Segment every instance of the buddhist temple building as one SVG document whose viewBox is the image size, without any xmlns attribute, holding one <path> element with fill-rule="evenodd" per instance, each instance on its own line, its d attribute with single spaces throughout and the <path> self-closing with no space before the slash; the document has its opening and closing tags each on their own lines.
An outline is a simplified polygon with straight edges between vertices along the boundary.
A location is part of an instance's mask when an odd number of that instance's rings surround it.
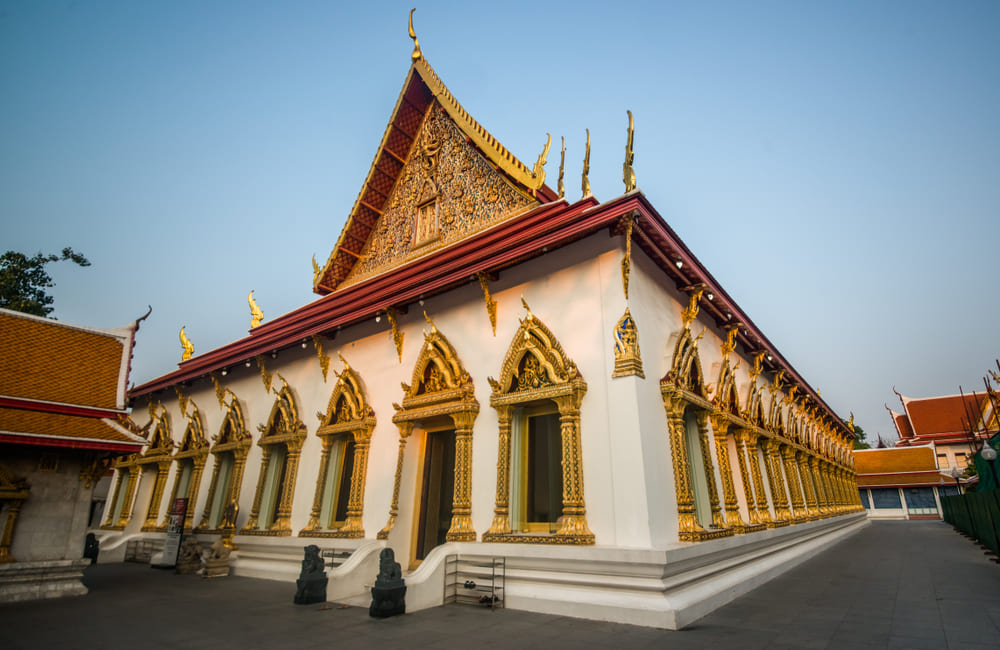
<svg viewBox="0 0 1000 650">
<path fill-rule="evenodd" d="M 83 558 L 94 485 L 109 471 L 111 459 L 143 450 L 148 441 L 132 430 L 126 403 L 126 388 L 133 343 L 139 321 L 118 329 L 99 329 L 73 325 L 0 308 L 0 602 L 86 594 L 86 587 L 80 582 L 82 568 L 90 563 Z"/>
<path fill-rule="evenodd" d="M 465 110 L 430 65 L 415 41 L 410 67 L 363 185 L 327 260 L 314 264 L 315 301 L 266 322 L 255 308 L 248 336 L 194 356 L 188 344 L 178 369 L 132 389 L 133 418 L 148 433 L 142 453 L 119 460 L 102 534 L 102 558 L 111 558 L 133 539 L 162 540 L 168 508 L 175 498 L 188 498 L 187 529 L 205 546 L 224 536 L 235 549 L 231 560 L 234 574 L 294 581 L 307 544 L 344 560 L 328 571 L 330 601 L 365 599 L 382 547 L 391 546 L 405 573 L 408 612 L 442 603 L 449 558 L 505 562 L 503 601 L 505 607 L 678 629 L 866 524 L 850 452 L 852 432 L 683 243 L 638 187 L 632 158 L 633 124 L 623 107 L 624 194 L 603 202 L 591 195 L 585 160 L 579 200 L 566 197 L 561 176 L 555 190 L 546 183 L 551 138 L 539 137 L 541 152 L 531 165 L 520 160 Z"/>
</svg>

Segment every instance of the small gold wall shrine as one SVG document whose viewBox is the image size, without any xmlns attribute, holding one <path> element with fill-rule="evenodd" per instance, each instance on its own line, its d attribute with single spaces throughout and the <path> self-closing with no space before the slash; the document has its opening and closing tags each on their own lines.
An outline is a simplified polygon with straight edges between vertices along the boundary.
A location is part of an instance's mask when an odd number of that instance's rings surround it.
<svg viewBox="0 0 1000 650">
<path fill-rule="evenodd" d="M 644 378 L 642 363 L 638 341 L 638 336 L 636 324 L 627 307 L 625 313 L 617 323 L 614 331 L 615 343 L 615 366 L 612 377 L 620 377 L 634 375 Z"/>
</svg>

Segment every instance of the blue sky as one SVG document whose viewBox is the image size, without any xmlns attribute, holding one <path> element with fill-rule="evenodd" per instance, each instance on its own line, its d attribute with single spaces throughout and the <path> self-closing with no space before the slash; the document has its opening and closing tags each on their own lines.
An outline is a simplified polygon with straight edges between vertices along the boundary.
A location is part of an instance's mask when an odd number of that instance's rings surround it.
<svg viewBox="0 0 1000 650">
<path fill-rule="evenodd" d="M 620 195 L 627 108 L 635 114 L 635 167 L 639 186 L 704 264 L 804 377 L 846 418 L 849 411 L 870 434 L 895 435 L 882 403 L 899 408 L 891 387 L 913 397 L 981 388 L 981 378 L 999 355 L 996 332 L 1000 311 L 996 282 L 1000 221 L 1000 2 L 489 3 L 427 2 L 418 5 L 414 23 L 425 55 L 460 102 L 519 158 L 532 164 L 548 132 L 567 138 L 567 196 L 577 199 L 585 128 L 592 136 L 591 181 L 601 201 Z M 412 45 L 405 32 L 410 3 L 252 2 L 78 2 L 0 2 L 0 250 L 55 252 L 68 245 L 88 256 L 94 266 L 52 265 L 57 319 L 99 327 L 122 326 L 154 306 L 139 335 L 132 375 L 137 384 L 174 369 L 181 355 L 177 332 L 184 324 L 199 353 L 242 337 L 249 325 L 248 291 L 253 289 L 267 319 L 311 301 L 311 255 L 323 261 L 334 245 L 368 169 L 406 74 Z M 551 185 L 558 171 L 558 153 L 548 158 Z"/>
</svg>

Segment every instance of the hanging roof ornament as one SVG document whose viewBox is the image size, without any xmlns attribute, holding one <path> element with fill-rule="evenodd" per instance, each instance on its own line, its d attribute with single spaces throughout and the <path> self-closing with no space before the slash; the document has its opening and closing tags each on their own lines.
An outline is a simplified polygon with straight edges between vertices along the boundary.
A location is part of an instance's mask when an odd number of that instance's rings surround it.
<svg viewBox="0 0 1000 650">
<path fill-rule="evenodd" d="M 420 49 L 419 42 L 414 31 L 412 18 L 415 8 L 410 10 L 409 19 L 409 24 L 408 29 L 409 37 L 414 41 L 414 49 L 411 55 L 412 62 L 416 62 L 422 58 L 422 53 Z"/>
<path fill-rule="evenodd" d="M 634 129 L 634 122 L 632 114 L 630 110 L 627 111 L 629 120 L 628 135 L 626 147 L 625 158 L 623 166 L 623 178 L 626 193 L 636 189 L 636 179 L 633 168 L 634 153 L 633 151 Z"/>
</svg>

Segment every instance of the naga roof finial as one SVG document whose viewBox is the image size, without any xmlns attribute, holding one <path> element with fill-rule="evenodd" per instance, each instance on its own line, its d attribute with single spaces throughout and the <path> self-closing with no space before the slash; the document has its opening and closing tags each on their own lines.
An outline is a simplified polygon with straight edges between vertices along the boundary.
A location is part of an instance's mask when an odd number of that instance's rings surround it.
<svg viewBox="0 0 1000 650">
<path fill-rule="evenodd" d="M 411 55 L 412 62 L 416 62 L 422 58 L 422 54 L 417 37 L 413 28 L 413 22 L 412 18 L 415 8 L 410 10 L 409 19 L 409 24 L 408 29 L 409 37 L 414 41 L 414 49 Z"/>
<path fill-rule="evenodd" d="M 562 142 L 560 163 L 558 181 L 557 185 L 559 197 L 561 198 L 565 196 L 564 174 L 565 156 L 565 138 L 561 136 L 561 142 Z"/>
<path fill-rule="evenodd" d="M 590 166 L 589 162 L 590 154 L 590 138 L 589 129 L 586 129 L 586 144 L 585 155 L 583 163 L 582 180 L 582 187 L 583 197 L 591 195 L 591 186 L 589 180 L 589 170 Z"/>
<path fill-rule="evenodd" d="M 625 161 L 623 167 L 623 178 L 626 193 L 635 189 L 636 185 L 636 180 L 633 167 L 634 155 L 633 149 L 634 133 L 634 122 L 632 114 L 630 110 L 627 111 L 629 122 L 628 133 L 625 156 Z"/>
</svg>

